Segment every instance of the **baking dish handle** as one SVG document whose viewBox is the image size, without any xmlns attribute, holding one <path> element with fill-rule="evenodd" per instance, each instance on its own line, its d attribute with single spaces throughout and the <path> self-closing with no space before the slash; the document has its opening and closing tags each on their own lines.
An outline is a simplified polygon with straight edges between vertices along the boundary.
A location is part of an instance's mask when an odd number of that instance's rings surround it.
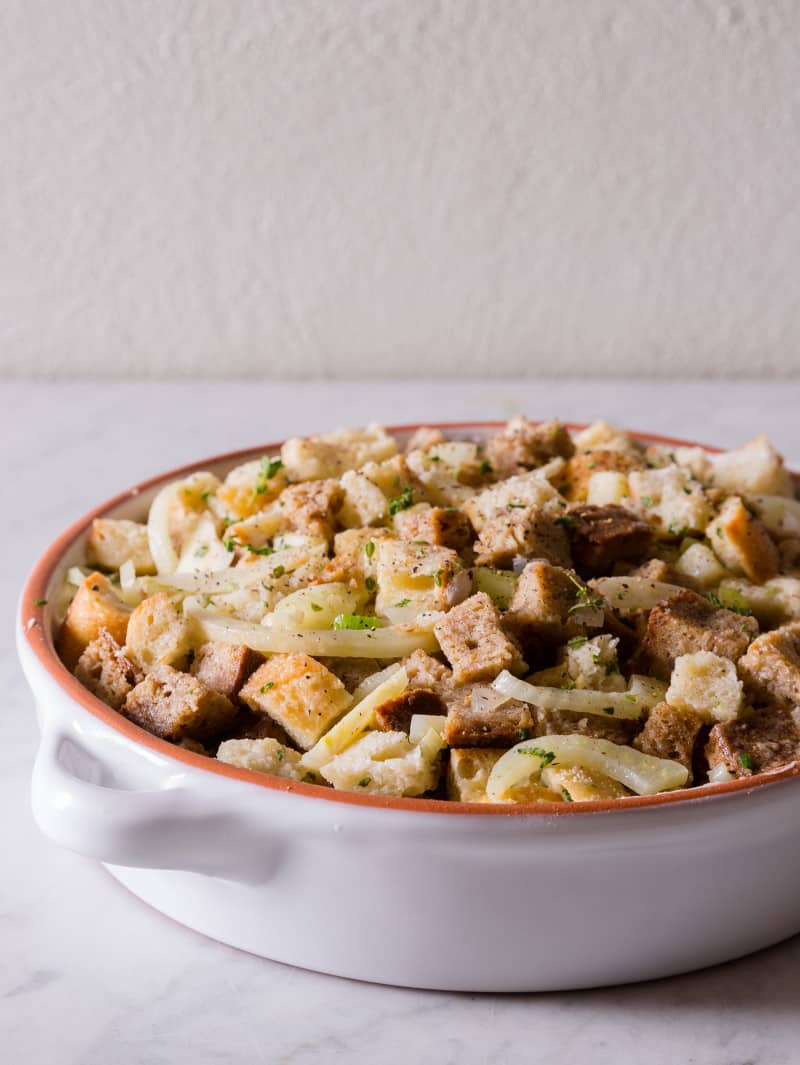
<svg viewBox="0 0 800 1065">
<path fill-rule="evenodd" d="M 280 857 L 281 845 L 278 836 L 251 823 L 243 811 L 225 811 L 209 806 L 209 798 L 199 793 L 187 775 L 179 772 L 166 779 L 163 786 L 150 790 L 129 790 L 104 783 L 101 763 L 44 714 L 41 740 L 32 775 L 32 803 L 35 820 L 44 834 L 58 844 L 106 864 L 154 869 L 184 870 L 249 883 L 261 883 L 271 876 Z"/>
</svg>

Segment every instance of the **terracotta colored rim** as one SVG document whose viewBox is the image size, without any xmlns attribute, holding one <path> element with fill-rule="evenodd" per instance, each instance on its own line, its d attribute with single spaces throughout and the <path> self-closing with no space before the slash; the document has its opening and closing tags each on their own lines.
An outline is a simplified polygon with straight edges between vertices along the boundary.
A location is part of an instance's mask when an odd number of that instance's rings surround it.
<svg viewBox="0 0 800 1065">
<path fill-rule="evenodd" d="M 83 709 L 128 739 L 174 761 L 252 785 L 326 801 L 372 808 L 445 814 L 496 816 L 571 816 L 606 813 L 622 813 L 636 809 L 682 803 L 746 792 L 800 775 L 800 762 L 793 762 L 780 769 L 729 782 L 647 796 L 633 796 L 622 799 L 597 802 L 519 804 L 515 805 L 467 803 L 436 799 L 395 798 L 357 794 L 278 778 L 242 769 L 194 753 L 157 738 L 119 714 L 94 696 L 68 671 L 55 652 L 45 605 L 36 602 L 46 599 L 54 571 L 68 548 L 87 531 L 93 519 L 155 486 L 213 465 L 241 460 L 281 448 L 281 442 L 229 452 L 196 461 L 144 481 L 106 501 L 72 524 L 51 543 L 34 567 L 22 591 L 19 621 L 23 634 L 35 656 L 57 684 Z M 676 447 L 699 446 L 715 454 L 722 449 L 645 432 L 629 431 L 639 441 Z M 503 427 L 504 421 L 424 423 L 446 431 L 479 431 Z M 421 427 L 420 423 L 387 427 L 389 433 L 410 433 Z M 584 424 L 566 423 L 569 430 L 583 430 Z"/>
</svg>

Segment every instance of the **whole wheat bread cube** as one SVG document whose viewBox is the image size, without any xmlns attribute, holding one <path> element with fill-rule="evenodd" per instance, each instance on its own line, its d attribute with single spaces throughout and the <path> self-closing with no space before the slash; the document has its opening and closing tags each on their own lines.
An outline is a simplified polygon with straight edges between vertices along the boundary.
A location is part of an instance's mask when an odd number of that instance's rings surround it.
<svg viewBox="0 0 800 1065">
<path fill-rule="evenodd" d="M 69 606 L 56 641 L 56 649 L 67 667 L 73 669 L 84 650 L 105 629 L 119 645 L 124 644 L 132 610 L 116 594 L 107 577 L 95 571 L 88 576 L 78 588 Z"/>
<path fill-rule="evenodd" d="M 629 745 L 638 729 L 639 724 L 636 720 L 618 719 L 596 715 L 582 715 L 564 710 L 556 710 L 533 707 L 533 736 L 560 735 L 578 734 L 591 738 L 603 739 L 622 745 Z"/>
<path fill-rule="evenodd" d="M 143 674 L 126 655 L 107 629 L 102 629 L 98 637 L 88 645 L 77 662 L 74 673 L 77 679 L 94 694 L 113 709 L 119 710 L 132 688 L 141 681 Z"/>
<path fill-rule="evenodd" d="M 749 692 L 759 701 L 775 703 L 789 707 L 800 706 L 800 622 L 794 621 L 760 636 L 751 643 L 746 653 L 738 662 L 739 672 Z"/>
<path fill-rule="evenodd" d="M 596 506 L 588 504 L 580 504 L 571 507 L 565 516 L 567 524 L 571 553 L 576 570 L 584 576 L 593 576 L 608 573 L 614 564 L 619 561 L 638 562 L 644 557 L 652 541 L 652 532 L 648 523 L 626 508 L 616 505 Z"/>
<path fill-rule="evenodd" d="M 603 609 L 593 609 L 594 598 L 573 571 L 553 565 L 543 560 L 534 560 L 527 565 L 521 573 L 505 618 L 507 625 L 524 640 L 531 634 L 548 642 L 561 644 L 571 637 L 584 634 L 588 618 L 597 629 L 603 622 Z"/>
<path fill-rule="evenodd" d="M 394 519 L 394 524 L 400 538 L 407 541 L 425 543 L 436 546 L 443 546 L 459 551 L 470 545 L 474 535 L 471 524 L 465 513 L 461 510 L 434 506 L 419 505 L 398 513 Z"/>
<path fill-rule="evenodd" d="M 126 654 L 146 673 L 160 664 L 165 664 L 179 670 L 185 669 L 188 665 L 193 646 L 193 634 L 191 625 L 166 594 L 159 593 L 142 601 L 131 614 L 126 633 Z"/>
<path fill-rule="evenodd" d="M 668 681 L 677 657 L 702 650 L 709 651 L 735 662 L 743 655 L 752 639 L 758 634 L 758 623 L 754 618 L 742 616 L 726 609 L 713 606 L 705 597 L 688 590 L 658 604 L 650 611 L 646 630 L 641 647 L 642 655 L 653 675 Z"/>
<path fill-rule="evenodd" d="M 400 663 L 407 674 L 409 688 L 422 688 L 432 690 L 446 701 L 454 691 L 454 682 L 452 672 L 447 666 L 423 650 L 417 649 Z"/>
<path fill-rule="evenodd" d="M 196 677 L 181 672 L 165 664 L 157 664 L 128 695 L 122 709 L 125 716 L 153 734 L 175 742 L 188 738 L 201 741 L 218 736 L 230 728 L 236 716 L 236 708 L 225 696 L 211 689 Z"/>
<path fill-rule="evenodd" d="M 696 744 L 703 727 L 703 719 L 691 710 L 677 707 L 661 702 L 651 710 L 642 730 L 633 742 L 633 746 L 643 753 L 656 757 L 676 761 L 685 766 L 689 771 L 688 784 L 693 780 L 693 755 Z"/>
<path fill-rule="evenodd" d="M 755 711 L 749 716 L 715 725 L 711 730 L 704 752 L 711 770 L 722 765 L 731 773 L 738 777 L 750 776 L 754 773 L 774 769 L 800 758 L 800 732 L 791 712 L 783 707 L 771 706 Z"/>
<path fill-rule="evenodd" d="M 472 698 L 476 688 L 470 685 L 456 693 L 449 706 L 443 734 L 444 739 L 452 747 L 484 747 L 509 748 L 532 733 L 534 724 L 531 708 L 527 704 L 517 700 L 510 700 L 495 707 L 478 699 Z"/>
<path fill-rule="evenodd" d="M 501 568 L 509 568 L 516 557 L 545 559 L 555 565 L 566 567 L 571 565 L 570 549 L 565 528 L 556 515 L 538 506 L 533 505 L 519 508 L 500 508 L 489 516 L 482 528 L 475 548 L 477 564 Z"/>
<path fill-rule="evenodd" d="M 344 494 L 341 485 L 335 480 L 330 479 L 290 485 L 278 497 L 277 504 L 282 510 L 283 518 L 290 527 L 307 535 L 324 537 L 328 542 L 332 542 L 336 527 L 336 514 L 343 504 Z"/>
<path fill-rule="evenodd" d="M 496 473 L 503 478 L 540 466 L 557 457 L 568 458 L 573 455 L 575 449 L 569 432 L 556 420 L 535 424 L 522 417 L 518 416 L 511 419 L 504 428 L 487 442 L 486 451 L 488 459 Z"/>
<path fill-rule="evenodd" d="M 243 645 L 236 645 L 219 642 L 209 642 L 199 647 L 191 666 L 191 673 L 199 678 L 210 688 L 224 695 L 234 703 L 238 701 L 239 692 L 248 678 L 263 661 L 263 655 Z"/>
<path fill-rule="evenodd" d="M 525 668 L 519 649 L 503 631 L 500 624 L 500 614 L 487 593 L 478 592 L 451 609 L 434 627 L 434 632 L 443 652 L 452 666 L 454 681 L 458 684 L 495 677 L 503 668 L 519 672 Z"/>
<path fill-rule="evenodd" d="M 254 672 L 240 691 L 240 699 L 254 711 L 267 715 L 283 727 L 294 742 L 304 750 L 313 746 L 330 726 L 351 704 L 352 698 L 339 678 L 313 658 L 303 654 L 275 654 Z"/>
<path fill-rule="evenodd" d="M 411 720 L 414 715 L 446 715 L 447 706 L 441 697 L 432 690 L 424 688 L 409 688 L 401 695 L 378 706 L 375 711 L 376 726 L 379 730 L 409 732 Z"/>
</svg>

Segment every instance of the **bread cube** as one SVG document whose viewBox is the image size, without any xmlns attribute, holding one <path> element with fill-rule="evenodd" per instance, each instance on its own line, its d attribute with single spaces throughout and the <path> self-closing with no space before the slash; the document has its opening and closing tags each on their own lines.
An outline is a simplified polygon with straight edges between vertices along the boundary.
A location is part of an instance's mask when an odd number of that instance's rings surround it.
<svg viewBox="0 0 800 1065">
<path fill-rule="evenodd" d="M 156 665 L 165 664 L 180 670 L 187 668 L 193 647 L 193 632 L 191 624 L 182 614 L 166 594 L 159 593 L 142 601 L 131 614 L 126 633 L 126 653 L 144 673 L 149 673 Z"/>
<path fill-rule="evenodd" d="M 439 444 L 445 443 L 446 438 L 440 429 L 423 426 L 415 430 L 409 439 L 405 449 L 406 453 L 417 450 L 424 452 Z"/>
<path fill-rule="evenodd" d="M 556 488 L 538 471 L 534 471 L 509 478 L 496 484 L 465 500 L 462 505 L 476 531 L 480 533 L 489 518 L 499 510 L 513 510 L 533 506 L 541 508 L 547 503 L 553 501 L 558 502 L 560 496 Z"/>
<path fill-rule="evenodd" d="M 100 636 L 102 630 L 106 629 L 113 639 L 120 645 L 124 644 L 132 610 L 117 595 L 109 580 L 97 571 L 88 576 L 78 588 L 69 606 L 56 640 L 56 649 L 67 667 L 72 670 L 83 652 L 89 644 Z"/>
<path fill-rule="evenodd" d="M 542 770 L 540 777 L 542 784 L 556 793 L 560 793 L 564 800 L 568 802 L 604 801 L 626 797 L 629 793 L 622 784 L 600 772 L 591 772 L 581 766 L 549 765 Z"/>
<path fill-rule="evenodd" d="M 757 700 L 791 708 L 800 705 L 800 621 L 795 621 L 755 638 L 739 662 L 739 671 L 748 689 Z"/>
<path fill-rule="evenodd" d="M 727 721 L 738 716 L 743 704 L 743 686 L 737 675 L 736 667 L 729 659 L 708 651 L 698 651 L 681 655 L 676 658 L 665 699 L 667 703 L 676 708 L 693 712 L 704 722 Z"/>
<path fill-rule="evenodd" d="M 645 754 L 678 762 L 686 767 L 689 772 L 687 784 L 693 781 L 693 757 L 696 744 L 703 727 L 704 717 L 688 707 L 661 702 L 650 711 L 641 733 L 633 740 L 633 746 Z"/>
<path fill-rule="evenodd" d="M 572 506 L 565 517 L 573 563 L 578 572 L 587 576 L 595 576 L 608 573 L 616 562 L 638 562 L 647 552 L 652 540 L 652 531 L 648 523 L 626 508 L 617 505 L 597 506 L 590 504 L 578 504 Z"/>
<path fill-rule="evenodd" d="M 600 419 L 595 421 L 585 429 L 573 435 L 573 441 L 576 448 L 579 452 L 597 449 L 629 452 L 636 455 L 640 454 L 641 448 L 627 433 L 612 426 L 605 420 Z"/>
<path fill-rule="evenodd" d="M 228 515 L 239 520 L 246 518 L 258 512 L 275 499 L 288 484 L 287 472 L 280 459 L 268 456 L 250 461 L 236 467 L 228 473 L 222 485 L 217 488 L 216 497 L 223 506 Z"/>
<path fill-rule="evenodd" d="M 679 577 L 686 578 L 681 583 L 690 583 L 694 586 L 705 588 L 715 587 L 727 576 L 727 572 L 710 547 L 699 542 L 694 542 L 683 552 L 673 564 L 675 572 Z"/>
<path fill-rule="evenodd" d="M 564 735 L 576 734 L 592 738 L 602 739 L 622 745 L 630 745 L 640 723 L 634 719 L 620 719 L 596 715 L 584 715 L 564 710 L 551 710 L 533 706 L 533 736 Z"/>
<path fill-rule="evenodd" d="M 598 450 L 580 451 L 567 461 L 563 471 L 556 481 L 557 485 L 567 499 L 574 502 L 587 500 L 592 482 L 597 477 L 614 475 L 617 491 L 626 497 L 630 494 L 627 476 L 631 471 L 645 469 L 645 464 L 639 452 L 599 449 Z M 607 501 L 618 503 L 621 499 L 611 499 Z M 588 502 L 597 502 L 593 498 Z"/>
<path fill-rule="evenodd" d="M 757 583 L 764 583 L 777 575 L 779 568 L 779 555 L 777 547 L 764 524 L 750 513 L 739 496 L 732 496 L 725 501 L 718 516 L 708 528 L 708 539 L 714 551 L 724 565 L 733 573 L 744 576 Z"/>
<path fill-rule="evenodd" d="M 511 699 L 499 704 L 481 698 L 482 688 L 470 686 L 455 692 L 449 706 L 442 736 L 451 747 L 476 747 L 509 748 L 533 732 L 534 721 L 531 709 L 526 703 Z M 489 694 L 494 694 L 493 689 L 488 689 Z"/>
<path fill-rule="evenodd" d="M 397 452 L 397 443 L 375 422 L 361 430 L 339 430 L 326 434 L 288 440 L 281 449 L 281 457 L 289 477 L 292 481 L 320 480 L 339 477 L 348 470 L 362 468 L 367 462 L 380 462 L 389 458 Z"/>
<path fill-rule="evenodd" d="M 596 629 L 602 626 L 604 619 L 603 601 L 594 595 L 572 571 L 538 559 L 529 563 L 521 573 L 505 619 L 515 633 L 530 633 L 548 642 L 561 644 L 571 637 L 582 635 L 587 628 Z"/>
<path fill-rule="evenodd" d="M 382 704 L 375 709 L 375 718 L 376 726 L 380 731 L 402 732 L 407 734 L 410 728 L 411 720 L 415 715 L 440 716 L 447 714 L 447 707 L 442 698 L 431 689 L 421 688 L 408 688 L 403 694 Z"/>
<path fill-rule="evenodd" d="M 432 690 L 446 700 L 452 693 L 454 686 L 452 671 L 440 661 L 421 649 L 417 649 L 401 662 L 408 679 L 409 688 L 422 688 Z"/>
<path fill-rule="evenodd" d="M 520 416 L 511 418 L 502 431 L 488 440 L 486 450 L 488 459 L 497 475 L 503 478 L 540 466 L 557 457 L 568 458 L 573 454 L 575 449 L 568 431 L 556 420 L 535 424 Z"/>
<path fill-rule="evenodd" d="M 610 634 L 603 634 L 580 642 L 580 637 L 566 646 L 564 663 L 568 677 L 577 688 L 604 691 L 626 691 L 626 683 L 620 671 L 618 660 L 618 639 Z"/>
<path fill-rule="evenodd" d="M 434 625 L 434 632 L 442 650 L 453 668 L 453 678 L 457 684 L 495 677 L 503 668 L 518 672 L 526 667 L 518 648 L 501 628 L 499 612 L 489 596 L 479 591 L 452 609 Z"/>
<path fill-rule="evenodd" d="M 398 513 L 394 516 L 394 527 L 402 540 L 414 543 L 422 542 L 435 546 L 447 547 L 457 551 L 462 550 L 471 544 L 474 534 L 468 518 L 461 510 L 419 504 Z"/>
<path fill-rule="evenodd" d="M 760 434 L 740 448 L 711 456 L 713 486 L 730 492 L 794 497 L 794 487 L 791 477 L 784 466 L 782 457 L 775 449 L 765 434 Z"/>
<path fill-rule="evenodd" d="M 385 519 L 387 512 L 387 498 L 378 486 L 362 473 L 351 470 L 345 472 L 339 480 L 343 493 L 343 501 L 338 516 L 339 523 L 346 528 L 358 528 L 377 524 Z"/>
<path fill-rule="evenodd" d="M 307 776 L 307 772 L 298 766 L 300 756 L 298 752 L 282 744 L 275 738 L 262 738 L 260 739 L 229 739 L 220 744 L 216 756 L 218 760 L 227 764 L 252 771 L 259 772 L 294 780 L 300 780 Z"/>
<path fill-rule="evenodd" d="M 502 748 L 471 748 L 461 749 L 455 748 L 450 751 L 447 779 L 447 798 L 453 801 L 483 803 L 491 801 L 486 794 L 486 783 L 494 765 L 505 752 Z"/>
<path fill-rule="evenodd" d="M 316 660 L 304 654 L 275 654 L 252 674 L 239 693 L 240 699 L 254 711 L 267 715 L 283 727 L 292 740 L 303 750 L 311 748 L 352 702 L 352 697 L 338 677 Z"/>
<path fill-rule="evenodd" d="M 438 506 L 462 506 L 464 502 L 475 495 L 475 488 L 468 481 L 473 481 L 479 470 L 477 459 L 477 446 L 471 445 L 471 459 L 466 471 L 457 465 L 443 460 L 440 449 L 449 447 L 448 443 L 436 445 L 426 451 L 417 450 L 408 452 L 406 457 L 407 469 L 416 487 L 413 496 L 414 502 L 428 501 Z M 472 475 L 464 478 L 464 471 Z"/>
<path fill-rule="evenodd" d="M 545 559 L 555 565 L 568 567 L 572 564 L 565 525 L 558 520 L 558 514 L 537 505 L 500 509 L 489 515 L 482 526 L 479 538 L 475 545 L 476 561 L 479 565 L 509 569 L 516 557 Z"/>
<path fill-rule="evenodd" d="M 412 745 L 404 733 L 372 731 L 365 734 L 320 769 L 321 776 L 336 788 L 371 794 L 395 796 L 419 796 L 436 787 L 439 775 L 439 758 L 428 758 L 421 747 Z"/>
<path fill-rule="evenodd" d="M 687 472 L 676 465 L 671 465 L 660 469 L 653 469 L 631 472 L 628 478 L 631 493 L 632 503 L 648 521 L 656 527 L 663 536 L 680 538 L 691 532 L 704 532 L 712 517 L 712 510 L 700 483 L 693 479 Z"/>
<path fill-rule="evenodd" d="M 151 574 L 156 571 L 150 551 L 147 526 L 143 524 L 123 519 L 111 519 L 95 518 L 86 543 L 87 560 L 90 565 L 99 566 L 107 570 L 118 570 L 128 560 L 132 561 L 137 574 Z"/>
<path fill-rule="evenodd" d="M 74 671 L 76 678 L 88 689 L 106 704 L 118 711 L 123 704 L 128 694 L 142 678 L 141 672 L 125 654 L 120 646 L 106 629 L 102 629 L 98 637 L 89 644 L 80 656 Z"/>
<path fill-rule="evenodd" d="M 715 725 L 711 730 L 705 749 L 705 754 L 711 771 L 721 765 L 735 777 L 748 777 L 756 773 L 778 768 L 800 758 L 800 731 L 792 713 L 786 707 L 768 706 L 739 719 Z"/>
<path fill-rule="evenodd" d="M 306 535 L 325 539 L 328 543 L 332 542 L 336 526 L 336 516 L 343 503 L 344 493 L 338 481 L 329 479 L 291 485 L 282 492 L 276 503 L 277 508 L 282 508 L 284 519 L 288 527 Z"/>
<path fill-rule="evenodd" d="M 238 700 L 239 692 L 248 678 L 263 661 L 263 656 L 244 645 L 236 645 L 219 642 L 209 642 L 199 647 L 191 666 L 191 673 L 213 690 L 223 694 L 235 704 Z"/>
<path fill-rule="evenodd" d="M 446 609 L 464 599 L 471 589 L 471 579 L 457 553 L 448 548 L 430 546 L 425 544 L 386 539 L 375 542 L 375 570 L 377 583 L 376 614 L 384 615 L 399 607 L 407 607 L 410 612 L 437 611 Z"/>
<path fill-rule="evenodd" d="M 612 504 L 624 506 L 630 495 L 627 476 L 623 473 L 609 470 L 601 471 L 590 474 L 587 485 L 586 500 L 591 505 L 603 506 Z"/>
<path fill-rule="evenodd" d="M 231 727 L 236 716 L 236 709 L 226 697 L 212 690 L 197 678 L 181 672 L 165 664 L 156 664 L 142 681 L 130 691 L 122 708 L 122 713 L 141 727 L 154 735 L 176 742 L 188 737 L 200 741 L 216 737 Z"/>
</svg>

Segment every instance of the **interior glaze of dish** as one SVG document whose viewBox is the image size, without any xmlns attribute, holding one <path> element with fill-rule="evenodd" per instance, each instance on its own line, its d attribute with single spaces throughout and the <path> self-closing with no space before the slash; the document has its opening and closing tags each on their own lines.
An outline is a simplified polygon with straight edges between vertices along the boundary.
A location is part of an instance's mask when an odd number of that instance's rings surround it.
<svg viewBox="0 0 800 1065">
<path fill-rule="evenodd" d="M 64 534 L 41 561 L 23 594 L 28 636 L 40 657 L 79 701 L 103 720 L 163 752 L 253 782 L 343 800 L 454 812 L 567 812 L 626 807 L 739 788 L 797 772 L 798 732 L 793 713 L 800 687 L 800 507 L 782 460 L 763 436 L 728 454 L 624 433 L 600 422 L 582 430 L 517 418 L 507 425 L 349 431 L 268 447 L 254 459 L 230 456 L 160 478 L 101 508 Z M 146 525 L 97 517 L 158 485 Z M 55 659 L 41 613 L 48 598 L 62 657 L 83 683 L 66 674 Z M 141 504 L 125 517 L 146 517 Z"/>
</svg>

